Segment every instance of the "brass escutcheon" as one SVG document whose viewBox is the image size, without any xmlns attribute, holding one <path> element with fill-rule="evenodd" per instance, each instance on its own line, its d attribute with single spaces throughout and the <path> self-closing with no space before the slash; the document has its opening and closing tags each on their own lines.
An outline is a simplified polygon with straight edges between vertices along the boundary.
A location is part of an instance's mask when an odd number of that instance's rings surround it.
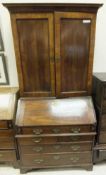
<svg viewBox="0 0 106 175">
<path fill-rule="evenodd" d="M 37 143 L 41 142 L 42 138 L 37 138 L 33 139 L 33 142 Z"/>
<path fill-rule="evenodd" d="M 37 147 L 33 148 L 33 151 L 40 152 L 43 150 L 43 147 Z"/>
<path fill-rule="evenodd" d="M 33 133 L 37 135 L 39 135 L 44 131 L 40 128 L 35 128 L 37 129 L 33 129 Z"/>
</svg>

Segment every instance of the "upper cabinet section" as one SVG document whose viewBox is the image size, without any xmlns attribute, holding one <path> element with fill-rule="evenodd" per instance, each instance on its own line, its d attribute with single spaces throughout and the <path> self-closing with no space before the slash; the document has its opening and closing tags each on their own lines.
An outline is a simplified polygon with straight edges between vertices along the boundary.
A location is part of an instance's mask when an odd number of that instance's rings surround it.
<svg viewBox="0 0 106 175">
<path fill-rule="evenodd" d="M 20 91 L 20 96 L 51 97 L 49 96 L 64 97 L 90 95 L 92 86 L 92 71 L 93 63 L 94 45 L 95 33 L 96 15 L 97 11 L 101 4 L 4 4 L 9 10 L 11 14 L 11 18 L 13 34 L 14 42 L 18 72 Z"/>
</svg>

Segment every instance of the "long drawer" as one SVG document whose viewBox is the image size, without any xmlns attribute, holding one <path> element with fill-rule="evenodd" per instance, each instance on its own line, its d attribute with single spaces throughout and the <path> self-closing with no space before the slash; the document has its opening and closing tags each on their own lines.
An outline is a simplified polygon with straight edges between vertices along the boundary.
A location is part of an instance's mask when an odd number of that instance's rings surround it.
<svg viewBox="0 0 106 175">
<path fill-rule="evenodd" d="M 24 154 L 28 154 L 43 153 L 52 153 L 71 152 L 87 151 L 91 151 L 92 149 L 92 142 L 76 142 L 74 143 L 58 144 L 47 144 L 43 145 L 43 144 L 27 146 L 28 145 L 24 146 L 20 146 L 20 152 Z"/>
<path fill-rule="evenodd" d="M 78 125 L 74 126 L 44 126 L 28 127 L 22 127 L 21 129 L 21 133 L 24 134 L 28 134 L 32 135 L 32 134 L 36 135 L 45 134 L 52 134 L 67 133 L 79 133 L 90 132 L 94 131 L 94 127 L 93 129 L 92 124 L 91 126 L 89 125 Z"/>
<path fill-rule="evenodd" d="M 14 147 L 14 138 L 0 138 L 0 149 L 14 149 L 15 145 Z"/>
<path fill-rule="evenodd" d="M 80 153 L 76 153 L 60 154 L 22 154 L 21 157 L 22 164 L 25 166 L 30 166 L 39 167 L 39 168 L 44 166 L 45 167 L 51 166 L 66 165 L 87 164 L 92 163 L 92 152 L 78 152 Z"/>
<path fill-rule="evenodd" d="M 11 150 L 7 151 L 9 150 L 5 151 L 0 151 L 0 162 L 5 161 L 16 161 L 16 155 L 15 150 L 9 151 Z"/>
<path fill-rule="evenodd" d="M 62 142 L 60 143 L 69 142 L 84 141 L 93 141 L 94 137 L 94 135 L 83 135 L 67 136 L 59 136 L 55 137 L 57 136 L 38 137 L 18 137 L 18 136 L 17 134 L 18 143 L 21 145 L 29 145 L 42 144 L 40 143 L 47 144 L 51 144 L 58 143 Z"/>
</svg>

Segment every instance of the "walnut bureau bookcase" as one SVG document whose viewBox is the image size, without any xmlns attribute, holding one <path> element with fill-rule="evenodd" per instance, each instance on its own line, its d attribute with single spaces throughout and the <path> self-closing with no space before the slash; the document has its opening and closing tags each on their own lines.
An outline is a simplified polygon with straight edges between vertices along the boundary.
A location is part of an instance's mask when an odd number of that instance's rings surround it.
<svg viewBox="0 0 106 175">
<path fill-rule="evenodd" d="M 94 49 L 96 18 L 97 10 L 103 4 L 34 4 L 26 3 L 24 4 L 21 3 L 17 4 L 3 4 L 9 9 L 11 20 L 16 58 L 18 73 L 20 93 L 20 98 L 18 106 L 16 121 L 16 137 L 17 141 L 21 172 L 26 172 L 26 171 L 34 168 L 61 167 L 82 167 L 88 169 L 92 169 L 93 162 L 92 161 L 92 152 L 95 133 L 95 126 L 96 124 L 95 115 L 91 99 L 90 97 L 92 88 L 92 73 Z M 85 148 L 81 145 L 86 144 Z"/>
</svg>

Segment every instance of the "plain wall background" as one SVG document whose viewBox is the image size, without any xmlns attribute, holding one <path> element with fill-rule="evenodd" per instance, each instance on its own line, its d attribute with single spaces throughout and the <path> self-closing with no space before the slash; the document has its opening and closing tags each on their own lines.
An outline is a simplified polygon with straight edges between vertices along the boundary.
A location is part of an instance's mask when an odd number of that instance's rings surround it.
<svg viewBox="0 0 106 175">
<path fill-rule="evenodd" d="M 51 3 L 55 2 L 62 3 L 60 2 L 68 3 L 72 3 L 70 2 L 77 3 L 102 3 L 104 4 L 102 8 L 99 9 L 97 17 L 96 33 L 95 48 L 94 57 L 94 61 L 93 72 L 106 72 L 106 33 L 106 0 L 47 0 L 31 0 L 1 0 L 0 3 L 4 3 L 2 2 L 8 3 L 12 3 L 18 2 L 16 3 L 23 2 L 33 2 L 37 3 L 47 2 Z M 18 86 L 17 70 L 16 69 L 15 56 L 13 42 L 11 26 L 10 19 L 9 11 L 0 4 L 0 26 L 4 43 L 5 53 L 6 59 L 9 75 L 10 82 L 10 86 Z"/>
</svg>

